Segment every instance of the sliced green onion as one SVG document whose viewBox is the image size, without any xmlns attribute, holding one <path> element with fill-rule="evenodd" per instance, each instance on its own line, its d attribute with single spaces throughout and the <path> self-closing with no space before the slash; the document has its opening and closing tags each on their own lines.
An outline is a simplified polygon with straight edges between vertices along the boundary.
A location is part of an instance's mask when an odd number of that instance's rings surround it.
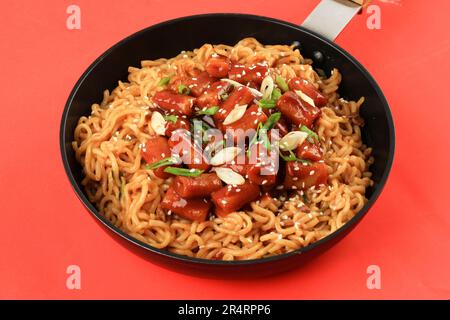
<svg viewBox="0 0 450 320">
<path fill-rule="evenodd" d="M 280 157 L 284 160 L 288 162 L 293 161 L 297 161 L 308 164 L 312 164 L 311 163 L 310 161 L 298 158 L 296 156 L 292 150 L 289 150 L 289 155 L 283 155 L 283 153 L 281 152 L 279 152 Z"/>
<path fill-rule="evenodd" d="M 276 102 L 270 99 L 262 99 L 258 101 L 257 102 L 258 106 L 262 108 L 268 109 L 273 108 L 276 106 Z"/>
<path fill-rule="evenodd" d="M 168 157 L 153 163 L 145 166 L 145 169 L 150 170 L 152 170 L 161 167 L 178 163 L 178 161 L 173 157 Z"/>
<path fill-rule="evenodd" d="M 206 122 L 196 118 L 193 118 L 191 121 L 190 131 L 195 138 L 196 131 L 195 133 L 195 129 L 198 129 L 199 134 L 201 134 L 203 142 L 204 141 L 208 141 L 209 139 L 207 135 L 207 130 L 211 129 L 211 128 Z"/>
<path fill-rule="evenodd" d="M 170 166 L 166 168 L 165 167 L 164 172 L 180 176 L 195 177 L 199 176 L 200 175 L 204 172 L 204 170 L 196 169 L 187 169 L 185 168 L 171 167 Z"/>
<path fill-rule="evenodd" d="M 296 161 L 297 159 L 297 158 L 293 152 L 291 151 L 293 150 L 289 150 L 289 155 L 283 155 L 283 153 L 281 152 L 279 152 L 280 157 L 284 160 L 288 162 L 292 161 Z"/>
<path fill-rule="evenodd" d="M 200 115 L 213 115 L 219 110 L 219 106 L 212 106 L 212 107 L 202 110 L 198 111 L 197 114 Z"/>
<path fill-rule="evenodd" d="M 261 122 L 259 122 L 257 127 L 255 135 L 252 138 L 249 143 L 247 151 L 247 156 L 250 156 L 251 154 L 251 148 L 258 140 L 259 132 L 263 126 Z"/>
<path fill-rule="evenodd" d="M 211 127 L 205 122 L 199 119 L 195 118 L 194 117 L 191 121 L 191 125 L 192 133 L 196 133 L 192 131 L 194 130 L 192 129 L 196 128 L 200 129 L 203 133 L 204 132 L 207 130 L 211 129 Z"/>
<path fill-rule="evenodd" d="M 190 89 L 190 88 L 183 84 L 182 84 L 178 86 L 178 93 L 180 94 L 189 95 L 191 90 Z"/>
<path fill-rule="evenodd" d="M 259 132 L 259 137 L 260 139 L 263 143 L 264 147 L 268 150 L 270 150 L 271 146 L 271 144 L 267 134 L 267 130 L 263 129 L 262 128 Z"/>
<path fill-rule="evenodd" d="M 276 77 L 276 82 L 280 89 L 284 92 L 289 91 L 289 88 L 286 82 L 283 77 L 282 77 L 278 75 Z"/>
<path fill-rule="evenodd" d="M 275 102 L 279 100 L 279 99 L 282 95 L 281 91 L 279 90 L 281 89 L 275 88 L 272 93 L 271 98 L 271 100 L 275 101 Z"/>
<path fill-rule="evenodd" d="M 158 83 L 158 86 L 163 86 L 167 85 L 170 81 L 171 77 L 166 77 L 162 78 Z"/>
<path fill-rule="evenodd" d="M 275 112 L 277 113 L 273 113 L 268 119 L 263 126 L 262 129 L 268 130 L 272 129 L 274 125 L 278 122 L 281 116 L 281 113 L 279 112 Z"/>
<path fill-rule="evenodd" d="M 318 133 L 316 133 L 304 125 L 303 124 L 300 128 L 300 131 L 304 132 L 308 134 L 308 137 L 311 143 L 314 138 L 317 142 L 319 142 L 319 138 L 317 134 Z"/>
<path fill-rule="evenodd" d="M 271 115 L 265 123 L 266 124 L 259 123 L 255 134 L 249 143 L 248 149 L 247 151 L 247 155 L 250 156 L 251 152 L 251 147 L 258 141 L 262 141 L 264 145 L 267 150 L 270 150 L 270 141 L 267 135 L 267 133 L 279 120 L 281 116 L 281 112 L 276 112 Z"/>
<path fill-rule="evenodd" d="M 267 109 L 276 107 L 277 102 L 281 96 L 282 95 L 280 90 L 277 88 L 276 87 L 273 91 L 271 96 L 270 99 L 262 99 L 257 102 L 257 103 L 261 108 L 265 108 Z"/>
<path fill-rule="evenodd" d="M 164 120 L 174 122 L 172 123 L 176 123 L 178 119 L 178 116 L 174 115 L 165 115 L 163 116 Z"/>
</svg>

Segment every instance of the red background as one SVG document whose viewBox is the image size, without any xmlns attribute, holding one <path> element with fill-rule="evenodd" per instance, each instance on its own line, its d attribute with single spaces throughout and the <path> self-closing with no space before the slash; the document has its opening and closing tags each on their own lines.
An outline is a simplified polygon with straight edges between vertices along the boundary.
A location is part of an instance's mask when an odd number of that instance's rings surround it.
<svg viewBox="0 0 450 320">
<path fill-rule="evenodd" d="M 448 90 L 450 35 L 450 1 L 402 1 L 400 5 L 373 0 L 381 9 L 381 30 L 370 30 L 366 27 L 367 11 L 356 17 L 336 41 L 364 64 L 381 86 L 391 106 L 396 125 L 397 147 L 393 169 L 384 192 L 366 217 L 352 233 L 332 249 L 307 265 L 291 272 L 263 279 L 239 280 L 204 279 L 177 273 L 158 266 L 132 253 L 112 239 L 109 233 L 90 216 L 74 194 L 63 170 L 58 147 L 59 123 L 64 104 L 72 87 L 85 68 L 98 56 L 117 41 L 138 30 L 161 21 L 185 15 L 212 12 L 243 12 L 269 16 L 300 24 L 319 0 L 285 0 L 281 2 L 266 0 L 227 1 L 201 0 L 165 1 L 161 0 L 119 1 L 27 1 L 8 1 L 0 11 L 1 98 L 0 117 L 0 196 L 2 208 L 0 226 L 0 298 L 238 298 L 277 298 L 286 299 L 321 298 L 450 298 L 450 226 L 448 184 L 450 177 L 448 162 L 449 97 Z M 66 267 L 72 264 L 81 266 L 81 290 L 67 290 L 66 285 Z M 66 25 L 66 7 L 76 3 L 81 9 L 81 30 L 67 30 Z M 366 286 L 368 265 L 378 265 L 381 269 L 381 290 L 369 290 Z"/>
</svg>

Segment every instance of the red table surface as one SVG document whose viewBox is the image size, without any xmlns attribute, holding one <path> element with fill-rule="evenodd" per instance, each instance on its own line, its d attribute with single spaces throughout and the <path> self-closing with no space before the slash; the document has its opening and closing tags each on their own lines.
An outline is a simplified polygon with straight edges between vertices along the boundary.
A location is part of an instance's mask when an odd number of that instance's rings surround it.
<svg viewBox="0 0 450 320">
<path fill-rule="evenodd" d="M 75 299 L 83 298 L 214 299 L 415 298 L 450 298 L 450 225 L 449 206 L 449 97 L 450 1 L 371 1 L 381 8 L 381 30 L 370 30 L 365 26 L 369 14 L 365 12 L 355 18 L 337 39 L 337 43 L 354 55 L 371 73 L 384 91 L 394 116 L 397 138 L 397 147 L 392 172 L 382 195 L 357 228 L 336 246 L 305 266 L 286 273 L 261 279 L 233 280 L 202 278 L 178 273 L 158 266 L 133 253 L 118 243 L 89 215 L 72 190 L 62 166 L 58 144 L 60 118 L 69 92 L 85 68 L 104 51 L 119 40 L 140 29 L 162 21 L 186 15 L 213 12 L 240 12 L 269 16 L 300 24 L 319 1 L 286 0 L 282 2 L 263 0 L 215 1 L 211 0 L 179 1 L 145 0 L 128 2 L 120 1 L 24 1 L 8 1 L 0 11 L 1 92 L 0 123 L 0 196 L 2 209 L 0 227 L 0 298 L 52 298 Z M 71 3 L 81 7 L 81 30 L 67 30 L 66 25 L 66 9 Z M 66 286 L 66 267 L 73 264 L 81 267 L 81 290 L 69 290 Z M 368 265 L 378 265 L 381 271 L 381 290 L 369 290 L 366 285 Z"/>
</svg>

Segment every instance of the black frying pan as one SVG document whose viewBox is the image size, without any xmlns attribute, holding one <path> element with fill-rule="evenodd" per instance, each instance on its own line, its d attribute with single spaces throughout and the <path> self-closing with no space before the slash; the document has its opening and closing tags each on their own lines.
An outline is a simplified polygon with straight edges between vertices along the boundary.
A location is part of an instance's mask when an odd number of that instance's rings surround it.
<svg viewBox="0 0 450 320">
<path fill-rule="evenodd" d="M 341 239 L 360 221 L 379 196 L 386 182 L 393 160 L 395 142 L 393 120 L 386 100 L 377 84 L 364 67 L 345 51 L 334 43 L 304 28 L 283 21 L 258 16 L 238 14 L 207 14 L 181 18 L 161 23 L 138 32 L 117 43 L 91 64 L 78 81 L 69 96 L 62 117 L 60 131 L 60 143 L 62 158 L 67 175 L 77 195 L 89 211 L 103 224 L 116 234 L 116 239 L 133 250 L 155 262 L 183 271 L 198 271 L 202 274 L 213 275 L 218 274 L 233 275 L 258 275 L 280 271 L 310 260 L 313 256 L 321 253 Z M 375 185 L 367 191 L 368 202 L 363 209 L 341 228 L 328 236 L 306 247 L 293 252 L 257 260 L 243 261 L 216 261 L 191 258 L 154 248 L 126 234 L 107 221 L 88 200 L 81 185 L 82 175 L 82 168 L 77 162 L 70 143 L 74 140 L 74 131 L 79 117 L 89 115 L 91 104 L 102 100 L 102 93 L 105 88 L 113 89 L 119 80 L 126 80 L 128 66 L 139 66 L 141 60 L 176 56 L 181 50 L 191 50 L 199 47 L 205 43 L 233 45 L 244 37 L 254 37 L 264 44 L 290 44 L 295 41 L 300 42 L 300 48 L 303 56 L 315 59 L 313 66 L 321 68 L 328 74 L 333 67 L 338 68 L 344 77 L 338 92 L 348 100 L 356 100 L 363 95 L 366 99 L 361 112 L 366 124 L 362 131 L 364 143 L 373 148 L 374 163 L 371 168 Z"/>
</svg>

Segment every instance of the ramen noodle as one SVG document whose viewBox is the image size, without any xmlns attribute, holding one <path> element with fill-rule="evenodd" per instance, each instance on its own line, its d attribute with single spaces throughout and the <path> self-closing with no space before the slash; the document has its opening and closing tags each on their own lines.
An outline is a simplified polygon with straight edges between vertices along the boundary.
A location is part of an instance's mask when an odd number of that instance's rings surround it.
<svg viewBox="0 0 450 320">
<path fill-rule="evenodd" d="M 360 132 L 364 122 L 358 111 L 365 100 L 346 101 L 337 93 L 342 76 L 335 68 L 329 77 L 314 71 L 311 60 L 304 58 L 295 45 L 262 45 L 254 38 L 245 38 L 234 46 L 206 44 L 196 50 L 183 52 L 173 58 L 142 61 L 140 67 L 128 67 L 128 82 L 122 82 L 112 91 L 105 90 L 102 103 L 92 105 L 91 115 L 79 119 L 74 135 L 73 147 L 84 174 L 82 184 L 89 199 L 112 224 L 135 238 L 156 248 L 165 249 L 180 255 L 205 259 L 228 260 L 257 259 L 293 251 L 326 237 L 347 223 L 366 203 L 365 191 L 373 184 L 369 167 L 373 161 L 370 148 L 363 143 Z M 174 132 L 192 130 L 192 118 L 198 118 L 210 128 L 223 130 L 241 122 L 255 131 L 254 139 L 250 136 L 243 148 L 238 149 L 228 146 L 231 137 L 216 150 L 216 140 L 204 143 L 213 149 L 215 156 L 209 157 L 206 163 L 186 163 L 183 151 L 175 158 L 173 151 L 160 152 Z M 274 150 L 282 153 L 277 170 L 266 176 L 249 172 L 260 164 L 248 164 L 250 149 L 256 146 L 256 153 Z M 228 156 L 231 151 L 245 155 L 244 163 L 239 168 L 235 158 Z M 279 136 L 260 135 L 264 128 L 273 132 L 276 128 Z M 207 180 L 208 188 L 201 189 L 200 179 Z M 234 207 L 231 193 L 239 199 Z M 245 200 L 237 194 L 242 190 Z M 188 150 L 194 144 L 188 141 Z"/>
</svg>

